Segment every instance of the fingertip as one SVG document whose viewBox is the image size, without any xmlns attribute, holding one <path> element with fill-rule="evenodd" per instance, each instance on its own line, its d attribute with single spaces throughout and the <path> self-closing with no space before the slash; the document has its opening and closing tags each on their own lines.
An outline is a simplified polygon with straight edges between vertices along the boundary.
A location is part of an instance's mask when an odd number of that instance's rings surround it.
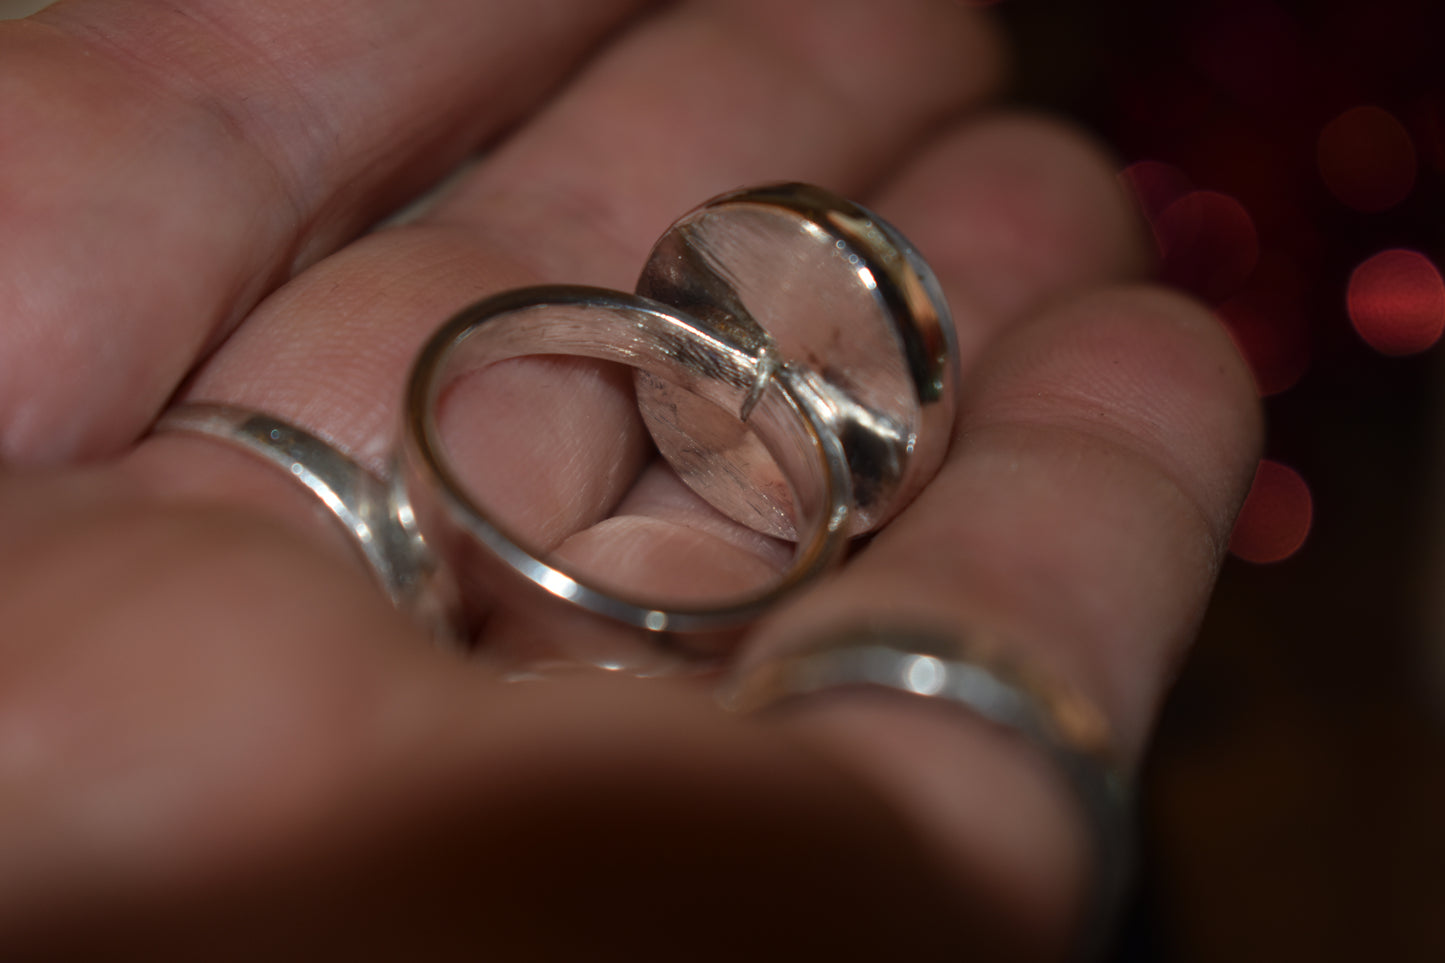
<svg viewBox="0 0 1445 963">
<path fill-rule="evenodd" d="M 901 227 L 929 259 L 956 305 L 965 358 L 1003 323 L 1020 316 L 1067 291 L 1144 274 L 1149 263 L 1143 223 L 1118 178 L 1118 163 L 1095 138 L 1072 123 L 1034 113 L 1001 112 L 969 119 L 945 132 L 876 198 L 877 209 Z"/>
<path fill-rule="evenodd" d="M 778 714 L 777 724 L 877 795 L 925 842 L 943 868 L 955 892 L 971 894 L 971 901 L 984 905 L 999 931 L 1012 934 L 1019 958 L 1062 959 L 1079 925 L 1081 882 L 1088 874 L 1089 841 L 1065 783 L 1042 755 L 1011 734 L 954 708 L 860 692 L 820 698 Z"/>
<path fill-rule="evenodd" d="M 906 75 L 912 83 L 933 88 L 931 95 L 939 106 L 977 102 L 998 89 L 1007 76 L 1010 51 L 1000 28 L 988 12 L 968 5 L 934 0 L 902 0 L 882 6 L 867 0 L 798 0 L 784 5 L 771 0 L 738 0 L 713 6 L 760 39 L 774 39 L 787 47 L 791 57 L 813 65 L 812 70 L 844 92 L 858 105 L 879 109 L 881 90 L 875 75 L 867 71 L 837 69 L 846 51 L 866 50 L 871 69 L 883 74 Z"/>
<path fill-rule="evenodd" d="M 1100 289 L 1058 306 L 1005 336 L 977 368 L 962 402 L 966 412 L 961 430 L 976 430 L 1002 421 L 1068 427 L 1124 446 L 1158 467 L 1197 504 L 1222 544 L 1247 487 L 1262 443 L 1263 415 L 1253 377 L 1226 329 L 1206 307 L 1183 294 L 1158 286 L 1135 284 Z"/>
</svg>

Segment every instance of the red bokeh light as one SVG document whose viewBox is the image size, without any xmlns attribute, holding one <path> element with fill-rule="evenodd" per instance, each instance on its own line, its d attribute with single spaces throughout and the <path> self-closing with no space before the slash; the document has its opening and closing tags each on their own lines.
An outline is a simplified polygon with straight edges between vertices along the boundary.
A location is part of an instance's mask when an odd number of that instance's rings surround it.
<svg viewBox="0 0 1445 963">
<path fill-rule="evenodd" d="M 1294 555 L 1306 542 L 1313 523 L 1313 499 L 1307 484 L 1298 472 L 1277 462 L 1264 460 L 1259 465 L 1252 487 L 1236 523 L 1230 543 L 1230 551 L 1243 560 L 1258 564 L 1266 564 L 1282 561 Z"/>
<path fill-rule="evenodd" d="M 1408 249 L 1392 249 L 1373 255 L 1352 272 L 1347 291 L 1347 311 L 1356 331 L 1372 347 L 1384 354 L 1398 356 L 1421 352 L 1436 344 L 1445 328 L 1445 281 L 1436 267 L 1424 254 Z"/>
<path fill-rule="evenodd" d="M 1162 257 L 1160 273 L 1164 280 L 1217 304 L 1238 291 L 1248 279 L 1258 260 L 1260 248 L 1254 222 L 1248 211 L 1235 199 L 1222 193 L 1196 190 L 1185 194 L 1166 207 L 1152 222 Z"/>
<path fill-rule="evenodd" d="M 1392 114 L 1378 107 L 1362 106 L 1344 112 L 1328 123 L 1320 133 L 1317 149 L 1318 168 L 1326 185 L 1334 196 L 1349 207 L 1362 212 L 1378 212 L 1391 208 L 1405 199 L 1414 187 L 1417 169 L 1416 149 L 1409 132 Z"/>
</svg>

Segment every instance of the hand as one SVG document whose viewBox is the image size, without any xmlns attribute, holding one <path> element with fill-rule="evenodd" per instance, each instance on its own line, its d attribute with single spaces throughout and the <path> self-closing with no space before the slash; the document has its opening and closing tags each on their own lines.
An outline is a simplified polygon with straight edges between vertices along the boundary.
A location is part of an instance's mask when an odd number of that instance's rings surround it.
<svg viewBox="0 0 1445 963">
<path fill-rule="evenodd" d="M 832 700 L 769 721 L 723 714 L 705 685 L 580 671 L 522 684 L 433 648 L 382 597 L 342 536 L 297 486 L 257 460 L 200 437 L 142 435 L 174 395 L 259 408 L 321 434 L 383 472 L 406 368 L 421 341 L 453 311 L 487 293 L 544 280 L 629 288 L 650 244 L 675 216 L 723 189 L 782 178 L 812 181 L 863 201 L 904 230 L 939 272 L 960 329 L 965 393 L 949 459 L 936 481 L 840 571 L 735 641 L 745 661 L 856 618 L 908 616 L 1006 638 L 1015 656 L 1074 684 L 1106 711 L 1125 762 L 1136 760 L 1163 688 L 1193 634 L 1254 463 L 1259 427 L 1252 382 L 1220 327 L 1195 303 L 1131 282 L 1148 263 L 1138 227 L 1105 156 L 1078 134 L 1045 118 L 978 111 L 1001 76 L 1004 53 L 983 15 L 955 2 L 692 1 L 646 11 L 621 0 L 442 0 L 424 17 L 399 0 L 156 4 L 76 0 L 0 30 L 0 130 L 10 131 L 0 155 L 0 450 L 9 466 L 0 493 L 0 949 L 16 956 L 476 956 L 552 958 L 862 957 L 1059 955 L 1075 926 L 1088 847 L 1074 803 L 1044 759 L 1011 735 L 898 700 Z M 488 371 L 451 408 L 486 412 L 475 450 L 493 500 L 536 538 L 582 565 L 643 557 L 625 576 L 655 581 L 672 568 L 638 552 L 660 545 L 751 578 L 777 564 L 777 547 L 717 521 L 648 463 L 625 373 L 585 363 L 529 358 Z M 558 625 L 522 608 L 487 613 L 480 653 L 560 659 L 639 643 L 613 629 Z M 419 216 L 359 237 L 359 232 L 475 151 L 481 157 Z"/>
</svg>

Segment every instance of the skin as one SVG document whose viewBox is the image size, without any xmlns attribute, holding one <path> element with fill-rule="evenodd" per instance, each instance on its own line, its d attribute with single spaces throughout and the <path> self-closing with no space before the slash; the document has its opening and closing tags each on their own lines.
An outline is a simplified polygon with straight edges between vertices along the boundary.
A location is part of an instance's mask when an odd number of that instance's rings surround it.
<svg viewBox="0 0 1445 963">
<path fill-rule="evenodd" d="M 440 652 L 390 607 L 333 523 L 275 469 L 205 438 L 145 433 L 173 397 L 254 406 L 306 427 L 383 471 L 408 360 L 438 323 L 479 296 L 523 284 L 572 281 L 628 289 L 652 242 L 676 216 L 722 189 L 780 179 L 810 180 L 867 203 L 908 235 L 936 268 L 958 322 L 965 379 L 950 455 L 937 480 L 841 569 L 727 644 L 727 661 L 744 667 L 852 620 L 922 620 L 987 637 L 1091 698 L 1109 719 L 1124 766 L 1135 764 L 1170 676 L 1193 636 L 1255 463 L 1261 425 L 1251 379 L 1225 333 L 1200 305 L 1143 283 L 1148 247 L 1105 153 L 1056 120 L 985 110 L 1007 56 L 983 13 L 949 2 L 693 0 L 648 9 L 624 0 L 437 0 L 428 19 L 400 0 L 64 1 L 30 21 L 0 24 L 0 576 L 0 957 L 22 958 L 435 957 L 558 959 L 1056 957 L 1065 953 L 1079 913 L 1088 842 L 1066 786 L 1029 746 L 968 717 L 899 699 L 840 697 L 754 718 L 724 713 L 699 678 L 641 679 L 582 667 L 605 657 L 646 667 L 657 652 L 629 633 L 525 602 L 486 608 L 478 658 Z M 776 569 L 778 547 L 724 523 L 650 462 L 624 371 L 532 357 L 474 377 L 447 404 L 475 418 L 470 450 L 489 501 L 561 556 L 651 584 L 701 556 L 743 581 Z M 480 158 L 407 223 L 360 232 L 472 153 Z M 540 663 L 540 681 L 507 681 L 507 670 Z"/>
</svg>

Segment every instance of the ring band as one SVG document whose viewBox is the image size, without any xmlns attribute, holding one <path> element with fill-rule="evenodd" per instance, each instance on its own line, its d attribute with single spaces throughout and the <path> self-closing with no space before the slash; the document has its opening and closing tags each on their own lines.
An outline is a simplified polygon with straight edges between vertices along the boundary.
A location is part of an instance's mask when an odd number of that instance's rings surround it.
<svg viewBox="0 0 1445 963">
<path fill-rule="evenodd" d="M 685 315 L 641 297 L 598 288 L 553 286 L 514 290 L 485 300 L 456 316 L 435 335 L 417 358 L 406 393 L 406 421 L 397 458 L 398 478 L 410 498 L 418 531 L 451 562 L 468 596 L 491 594 L 520 575 L 523 583 L 589 611 L 645 630 L 690 632 L 730 628 L 753 619 L 789 591 L 833 565 L 842 550 L 851 498 L 847 460 L 840 442 L 811 398 L 818 390 L 807 372 L 769 368 L 767 355 L 749 354 L 717 339 Z M 534 553 L 470 495 L 452 467 L 436 419 L 437 400 L 457 378 L 510 357 L 563 354 L 625 363 L 677 385 L 716 405 L 737 410 L 754 398 L 749 424 L 785 470 L 801 525 L 793 563 L 780 579 L 756 595 L 703 608 L 673 607 L 657 601 L 628 598 L 604 589 Z"/>
<path fill-rule="evenodd" d="M 1066 779 L 1084 814 L 1091 841 L 1093 873 L 1079 945 L 1082 959 L 1092 959 L 1104 950 L 1127 891 L 1133 868 L 1134 844 L 1130 785 L 1113 759 L 1108 726 L 1101 712 L 1079 694 L 1022 667 L 1000 659 L 994 646 L 969 642 L 930 628 L 853 627 L 777 658 L 756 663 L 718 693 L 719 702 L 730 711 L 759 712 L 797 700 L 859 688 L 881 689 L 962 709 L 1026 740 L 1047 756 Z"/>
<path fill-rule="evenodd" d="M 266 414 L 232 406 L 191 403 L 169 409 L 156 423 L 155 432 L 185 432 L 210 437 L 239 447 L 275 465 L 313 493 L 332 516 L 341 523 L 391 601 L 444 645 L 458 644 L 460 619 L 456 588 L 449 573 L 417 532 L 404 498 L 335 447 L 308 432 Z"/>
</svg>

